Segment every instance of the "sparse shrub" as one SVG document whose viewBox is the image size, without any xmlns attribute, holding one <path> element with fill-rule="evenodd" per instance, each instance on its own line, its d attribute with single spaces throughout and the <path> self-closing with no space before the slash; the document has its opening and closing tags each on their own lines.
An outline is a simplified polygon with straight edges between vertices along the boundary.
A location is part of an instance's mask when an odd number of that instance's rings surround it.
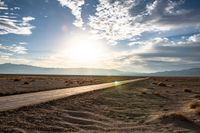
<svg viewBox="0 0 200 133">
<path fill-rule="evenodd" d="M 163 111 L 168 111 L 170 109 L 164 108 Z"/>
<path fill-rule="evenodd" d="M 171 87 L 175 87 L 175 85 L 173 84 L 167 86 Z"/>
<path fill-rule="evenodd" d="M 157 83 L 155 82 L 151 83 L 154 85 L 157 85 Z"/>
<path fill-rule="evenodd" d="M 168 89 L 166 92 L 167 93 L 169 93 Z"/>
<path fill-rule="evenodd" d="M 195 112 L 195 114 L 200 116 L 200 109 L 196 109 Z"/>
<path fill-rule="evenodd" d="M 166 114 L 161 117 L 161 119 L 165 120 L 169 119 L 167 120 L 174 120 L 172 121 L 177 120 L 188 122 L 189 122 L 191 121 L 182 114 L 178 113 L 168 113 L 170 114 Z"/>
<path fill-rule="evenodd" d="M 164 87 L 168 86 L 164 83 L 161 82 L 157 84 L 160 86 Z"/>
<path fill-rule="evenodd" d="M 12 81 L 17 82 L 18 82 L 22 79 L 15 79 Z"/>
<path fill-rule="evenodd" d="M 29 84 L 29 82 L 25 81 L 24 84 Z"/>
<path fill-rule="evenodd" d="M 165 106 L 163 105 L 159 105 L 160 108 L 161 106 L 161 108 Z"/>
<path fill-rule="evenodd" d="M 196 95 L 193 97 L 200 100 L 200 95 Z"/>
<path fill-rule="evenodd" d="M 141 94 L 143 94 L 143 95 L 147 93 L 144 91 L 142 91 Z"/>
<path fill-rule="evenodd" d="M 154 95 L 159 96 L 161 96 L 159 92 L 154 92 Z"/>
<path fill-rule="evenodd" d="M 192 91 L 189 89 L 184 89 L 184 93 L 185 92 L 191 93 Z"/>
<path fill-rule="evenodd" d="M 32 78 L 31 82 L 35 82 L 34 78 L 33 80 Z"/>
<path fill-rule="evenodd" d="M 191 109 L 195 109 L 200 107 L 200 103 L 196 101 L 192 103 L 191 102 L 190 107 Z"/>
</svg>

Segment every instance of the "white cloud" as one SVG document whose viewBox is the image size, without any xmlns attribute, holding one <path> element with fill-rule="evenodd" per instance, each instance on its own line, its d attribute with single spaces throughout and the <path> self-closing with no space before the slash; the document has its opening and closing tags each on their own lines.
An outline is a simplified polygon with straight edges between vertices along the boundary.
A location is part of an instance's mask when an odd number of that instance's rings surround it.
<svg viewBox="0 0 200 133">
<path fill-rule="evenodd" d="M 186 45 L 195 46 L 200 45 L 200 34 L 194 34 L 194 35 L 187 37 L 189 38 L 184 37 L 183 40 L 182 40 L 176 43 L 179 45 L 183 45 L 188 46 Z"/>
<path fill-rule="evenodd" d="M 8 8 L 4 2 L 0 0 L 0 10 L 7 10 Z"/>
<path fill-rule="evenodd" d="M 18 54 L 26 54 L 27 53 L 27 49 L 25 47 L 18 45 L 14 45 L 16 44 L 9 46 L 0 44 L 0 50 L 3 50 L 8 52 L 12 52 Z"/>
<path fill-rule="evenodd" d="M 191 36 L 187 39 L 189 42 L 198 43 L 200 44 L 200 34 L 196 34 L 192 36 Z"/>
<path fill-rule="evenodd" d="M 20 10 L 20 7 L 14 7 L 15 10 Z"/>
<path fill-rule="evenodd" d="M 22 19 L 24 23 L 26 23 L 35 19 L 34 17 L 28 16 L 27 17 L 23 17 Z"/>
<path fill-rule="evenodd" d="M 144 51 L 152 50 L 155 48 L 153 47 L 162 46 L 170 46 L 174 45 L 174 42 L 169 40 L 168 38 L 163 38 L 157 37 L 150 40 L 142 41 L 134 41 L 129 43 L 128 45 L 131 46 L 136 45 L 140 45 L 139 49 L 138 49 L 134 52 L 138 51 L 138 52 L 142 51 L 146 50 Z"/>
<path fill-rule="evenodd" d="M 62 6 L 64 6 L 70 8 L 72 13 L 75 17 L 75 20 L 73 24 L 78 27 L 81 28 L 83 28 L 83 21 L 81 17 L 81 6 L 84 5 L 84 0 L 58 0 Z"/>
<path fill-rule="evenodd" d="M 9 63 L 20 64 L 30 64 L 30 61 L 24 58 L 20 58 L 14 57 L 15 58 L 6 55 L 2 55 L 0 52 L 0 62 L 1 64 L 5 63 Z"/>
<path fill-rule="evenodd" d="M 20 45 L 27 45 L 29 43 L 25 42 L 19 42 Z"/>
<path fill-rule="evenodd" d="M 8 14 L 7 12 L 2 12 L 2 14 L 0 16 L 0 35 L 5 34 L 15 34 L 24 35 L 28 35 L 32 34 L 32 31 L 31 30 L 35 27 L 33 26 L 29 23 L 29 22 L 35 19 L 34 17 L 28 16 L 23 17 L 20 21 L 18 18 L 18 15 L 13 13 L 12 12 Z M 8 10 L 7 4 L 6 6 L 4 3 L 5 2 L 0 1 L 0 13 L 3 10 Z M 17 7 L 14 8 L 17 10 L 19 10 L 19 8 Z"/>
<path fill-rule="evenodd" d="M 0 18 L 0 35 L 3 34 L 12 34 L 10 33 L 15 34 L 28 35 L 32 34 L 32 31 L 31 30 L 35 27 L 33 26 L 30 24 L 29 25 L 29 21 L 33 20 L 33 17 L 24 17 L 26 19 L 20 20 L 19 20 L 12 18 L 3 18 L 1 15 Z M 31 20 L 27 20 L 27 18 L 30 18 L 28 19 L 32 18 Z"/>
<path fill-rule="evenodd" d="M 87 28 L 88 31 L 93 34 L 98 38 L 106 40 L 106 42 L 110 44 L 115 45 L 120 41 L 127 40 L 131 41 L 136 37 L 141 35 L 146 32 L 155 33 L 167 32 L 172 30 L 176 31 L 180 29 L 191 27 L 195 27 L 199 24 L 200 20 L 200 16 L 197 9 L 184 9 L 184 1 L 182 0 L 175 1 L 169 0 L 155 0 L 151 1 L 129 0 L 124 1 L 120 0 L 99 0 L 99 3 L 96 8 L 96 13 L 88 18 L 88 22 L 84 28 L 83 25 L 83 21 L 81 17 L 81 13 L 82 11 L 81 6 L 84 5 L 84 0 L 58 0 L 62 6 L 67 7 L 71 9 L 72 13 L 75 17 L 74 25 L 83 29 Z"/>
<path fill-rule="evenodd" d="M 132 25 L 132 18 L 129 13 L 129 10 L 132 6 L 132 0 L 129 0 L 123 3 L 122 5 L 121 3 L 117 1 L 113 3 L 108 2 L 110 1 L 104 0 L 100 0 L 100 2 L 96 9 L 97 11 L 95 14 L 95 16 L 90 16 L 89 21 L 89 25 L 91 29 L 91 32 L 97 34 L 102 38 L 107 40 L 108 42 L 112 44 L 116 44 L 116 41 L 120 40 L 129 39 L 133 37 L 135 35 L 137 35 L 141 33 L 142 32 L 138 30 L 142 30 L 143 32 L 143 29 L 140 29 L 140 25 L 136 23 L 137 24 Z"/>
<path fill-rule="evenodd" d="M 156 33 L 168 31 L 178 29 L 178 28 L 193 27 L 197 26 L 200 21 L 198 11 L 196 10 L 192 10 L 180 9 L 179 6 L 185 2 L 181 1 L 161 0 L 156 0 L 152 2 L 146 1 L 146 2 L 134 0 L 129 0 L 125 1 L 117 0 L 110 2 L 110 0 L 100 0 L 97 6 L 95 15 L 90 16 L 88 25 L 91 32 L 98 35 L 100 39 L 101 38 L 107 40 L 108 43 L 115 44 L 122 40 L 131 40 L 137 36 L 143 33 L 148 32 L 152 32 Z M 141 5 L 145 8 L 140 7 Z"/>
</svg>

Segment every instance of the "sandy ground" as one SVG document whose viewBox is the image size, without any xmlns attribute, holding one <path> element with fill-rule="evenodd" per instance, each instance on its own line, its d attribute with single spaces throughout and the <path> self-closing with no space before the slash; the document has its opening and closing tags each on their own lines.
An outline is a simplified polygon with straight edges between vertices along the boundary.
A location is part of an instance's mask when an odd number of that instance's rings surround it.
<svg viewBox="0 0 200 133">
<path fill-rule="evenodd" d="M 47 103 L 19 109 L 0 113 L 0 132 L 28 133 L 67 132 L 120 132 L 128 133 L 126 132 L 147 133 L 196 133 L 200 132 L 200 78 L 151 78 L 147 80 L 120 86 L 98 91 L 71 97 Z"/>
<path fill-rule="evenodd" d="M 132 79 L 135 77 L 131 77 L 103 76 L 49 76 L 38 76 L 28 76 L 6 75 L 0 75 L 0 96 L 10 95 L 14 94 L 18 94 L 30 92 L 34 92 L 46 90 L 50 90 L 57 89 L 73 87 L 89 85 L 104 83 L 110 82 L 118 80 L 123 80 Z"/>
<path fill-rule="evenodd" d="M 0 111 L 7 111 L 13 109 L 17 109 L 25 106 L 29 106 L 39 104 L 56 100 L 61 99 L 72 96 L 90 92 L 94 91 L 101 90 L 113 87 L 120 85 L 126 84 L 134 82 L 137 82 L 142 80 L 146 80 L 148 78 L 140 78 L 138 79 L 126 80 L 115 82 L 105 83 L 93 85 L 83 86 L 69 88 L 59 89 L 44 91 L 29 93 L 19 94 L 15 95 L 5 96 L 0 97 Z"/>
</svg>

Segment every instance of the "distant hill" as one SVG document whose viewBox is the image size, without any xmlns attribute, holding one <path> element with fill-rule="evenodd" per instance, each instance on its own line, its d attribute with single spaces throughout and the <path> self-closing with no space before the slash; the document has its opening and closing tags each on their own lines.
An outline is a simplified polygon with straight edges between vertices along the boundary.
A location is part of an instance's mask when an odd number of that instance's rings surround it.
<svg viewBox="0 0 200 133">
<path fill-rule="evenodd" d="M 47 74 L 64 75 L 123 75 L 123 72 L 119 71 L 120 70 L 110 69 L 105 69 L 87 68 L 50 68 L 38 67 L 29 65 L 17 64 L 6 63 L 4 64 L 0 64 L 0 73 L 3 74 Z"/>
<path fill-rule="evenodd" d="M 142 73 L 126 72 L 113 69 L 105 69 L 87 68 L 50 68 L 38 67 L 29 65 L 17 64 L 6 63 L 4 64 L 0 64 L 0 74 L 41 74 L 63 75 L 115 75 L 134 76 L 200 76 L 200 68 L 195 68 L 183 70 L 175 71 L 168 71 L 152 73 Z"/>
<path fill-rule="evenodd" d="M 181 70 L 173 71 L 169 71 L 159 72 L 148 74 L 151 76 L 200 76 L 200 68 L 192 68 L 190 69 Z"/>
</svg>

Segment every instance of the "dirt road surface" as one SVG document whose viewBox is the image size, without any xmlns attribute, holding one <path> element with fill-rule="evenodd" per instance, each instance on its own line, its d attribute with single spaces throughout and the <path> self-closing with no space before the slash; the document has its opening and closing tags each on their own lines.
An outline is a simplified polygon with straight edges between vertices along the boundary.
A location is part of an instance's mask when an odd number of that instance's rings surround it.
<svg viewBox="0 0 200 133">
<path fill-rule="evenodd" d="M 33 105 L 42 103 L 46 102 L 63 98 L 88 92 L 92 91 L 99 90 L 111 87 L 129 83 L 131 82 L 135 82 L 143 80 L 145 80 L 148 78 L 138 78 L 140 79 L 136 79 L 121 81 L 117 81 L 109 83 L 105 83 L 101 84 L 84 86 L 78 87 L 69 88 L 56 90 L 44 91 L 31 93 L 14 95 L 10 96 L 6 96 L 0 97 L 0 111 L 4 111 L 8 110 L 15 109 L 25 106 Z"/>
</svg>

